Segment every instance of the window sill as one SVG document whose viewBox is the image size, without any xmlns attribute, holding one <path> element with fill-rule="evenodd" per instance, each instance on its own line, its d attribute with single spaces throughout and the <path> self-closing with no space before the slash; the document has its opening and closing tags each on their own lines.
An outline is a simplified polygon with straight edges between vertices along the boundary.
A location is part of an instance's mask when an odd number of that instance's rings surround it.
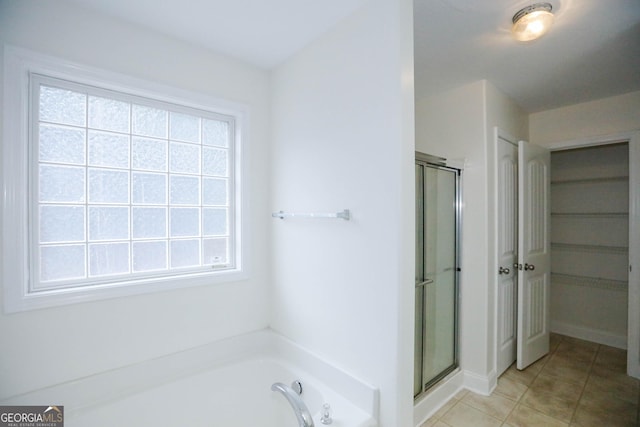
<svg viewBox="0 0 640 427">
<path fill-rule="evenodd" d="M 208 286 L 244 280 L 248 278 L 247 274 L 241 270 L 234 270 L 189 274 L 189 275 L 125 281 L 114 283 L 81 287 L 63 288 L 43 291 L 19 293 L 5 286 L 5 313 L 13 313 L 25 311 L 88 302 L 175 290 L 201 286 Z"/>
</svg>

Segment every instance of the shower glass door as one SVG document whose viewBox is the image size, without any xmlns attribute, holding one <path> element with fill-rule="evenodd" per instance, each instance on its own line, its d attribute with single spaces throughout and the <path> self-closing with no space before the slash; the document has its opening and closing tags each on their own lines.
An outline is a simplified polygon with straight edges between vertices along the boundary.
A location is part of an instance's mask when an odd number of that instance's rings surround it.
<svg viewBox="0 0 640 427">
<path fill-rule="evenodd" d="M 459 170 L 441 165 L 442 160 L 417 153 L 416 160 L 416 264 L 415 291 L 415 338 L 414 395 L 418 396 L 457 367 L 457 336 L 458 260 L 459 192 Z"/>
</svg>

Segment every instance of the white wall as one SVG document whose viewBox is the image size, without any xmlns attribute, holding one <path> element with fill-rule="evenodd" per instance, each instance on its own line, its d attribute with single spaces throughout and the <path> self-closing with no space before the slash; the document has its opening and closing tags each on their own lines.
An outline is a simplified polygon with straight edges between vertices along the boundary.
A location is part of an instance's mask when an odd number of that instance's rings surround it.
<svg viewBox="0 0 640 427">
<path fill-rule="evenodd" d="M 621 95 L 555 109 L 530 114 L 530 128 L 531 142 L 539 145 L 550 146 L 554 143 L 633 131 L 640 130 L 640 90 Z"/>
<path fill-rule="evenodd" d="M 237 334 L 266 327 L 268 323 L 268 285 L 269 269 L 267 261 L 268 221 L 268 166 L 263 160 L 268 154 L 269 74 L 264 71 L 134 26 L 91 13 L 62 2 L 0 0 L 0 42 L 63 58 L 67 60 L 247 105 L 250 112 L 249 150 L 250 162 L 251 257 L 253 261 L 250 279 L 246 281 L 45 309 L 8 315 L 0 313 L 0 399 L 46 386 L 183 350 Z"/>
<path fill-rule="evenodd" d="M 494 127 L 497 126 L 519 139 L 527 139 L 527 115 L 512 101 L 487 81 L 478 81 L 428 98 L 416 100 L 416 150 L 454 160 L 465 159 L 465 164 L 462 178 L 463 186 L 463 200 L 460 307 L 460 363 L 465 372 L 465 385 L 481 392 L 487 392 L 495 383 L 496 346 L 495 341 L 495 236 L 494 217 L 495 213 L 493 141 Z"/>
<path fill-rule="evenodd" d="M 412 30 L 411 1 L 372 0 L 356 13 L 273 72 L 273 104 L 272 209 L 299 212 L 334 212 L 349 207 L 353 220 L 299 219 L 273 220 L 273 294 L 272 328 L 380 389 L 380 422 L 384 427 L 404 427 L 412 425 L 413 291 L 414 260 L 413 141 Z"/>
</svg>

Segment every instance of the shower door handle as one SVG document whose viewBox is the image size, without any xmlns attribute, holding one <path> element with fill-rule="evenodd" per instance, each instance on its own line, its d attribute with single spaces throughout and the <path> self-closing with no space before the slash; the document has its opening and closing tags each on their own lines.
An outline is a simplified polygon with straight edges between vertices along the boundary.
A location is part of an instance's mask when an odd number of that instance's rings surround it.
<svg viewBox="0 0 640 427">
<path fill-rule="evenodd" d="M 417 282 L 415 286 L 416 288 L 423 287 L 426 285 L 434 283 L 434 280 L 432 279 L 427 279 L 421 282 Z"/>
</svg>

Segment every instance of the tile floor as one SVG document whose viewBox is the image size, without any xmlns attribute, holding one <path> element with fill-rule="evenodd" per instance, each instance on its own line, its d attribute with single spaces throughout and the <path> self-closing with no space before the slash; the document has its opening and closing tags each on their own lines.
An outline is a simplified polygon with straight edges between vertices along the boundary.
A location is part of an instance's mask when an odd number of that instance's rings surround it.
<svg viewBox="0 0 640 427">
<path fill-rule="evenodd" d="M 435 414 L 420 427 L 527 427 L 542 426 L 546 427 L 563 426 L 596 427 L 640 426 L 640 381 L 626 376 L 626 351 L 573 338 L 552 334 L 550 353 L 523 371 L 519 371 L 512 365 L 499 379 L 495 391 L 488 397 L 465 391 L 458 393 Z"/>
</svg>

